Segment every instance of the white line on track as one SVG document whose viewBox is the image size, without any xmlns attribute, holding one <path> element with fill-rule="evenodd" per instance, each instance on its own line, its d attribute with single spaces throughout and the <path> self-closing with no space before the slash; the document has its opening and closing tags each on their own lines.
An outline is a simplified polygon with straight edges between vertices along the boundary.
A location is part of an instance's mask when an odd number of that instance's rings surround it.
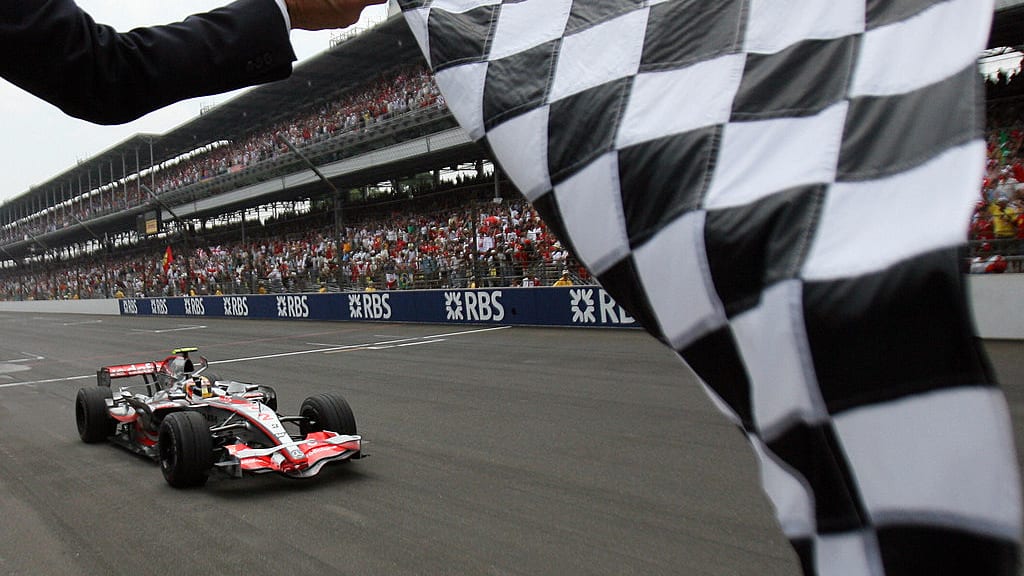
<svg viewBox="0 0 1024 576">
<path fill-rule="evenodd" d="M 357 349 L 375 349 L 374 346 L 390 348 L 394 347 L 436 343 L 444 341 L 448 337 L 502 330 L 510 328 L 510 326 L 500 326 L 489 328 L 393 340 L 370 343 L 323 348 L 232 359 L 213 361 L 209 362 L 210 365 L 234 363 L 320 353 L 328 354 Z M 95 374 L 80 376 L 4 384 L 0 384 L 0 388 L 5 388 L 71 381 L 94 378 Z"/>
<path fill-rule="evenodd" d="M 187 325 L 176 328 L 157 330 L 133 329 L 130 331 L 135 332 L 141 332 L 146 333 L 159 334 L 173 332 L 195 330 L 201 329 L 205 329 L 208 327 L 204 325 Z"/>
<path fill-rule="evenodd" d="M 89 321 L 85 321 L 65 323 L 63 325 L 64 327 L 73 326 L 93 324 L 98 324 L 103 323 L 103 320 L 93 320 Z"/>
<path fill-rule="evenodd" d="M 44 360 L 46 357 L 29 354 L 30 353 L 20 352 L 26 356 L 25 358 L 11 359 L 0 359 L 0 363 L 16 363 L 33 361 Z"/>
<path fill-rule="evenodd" d="M 489 328 L 426 336 L 359 344 L 330 346 L 326 348 L 315 349 L 243 358 L 210 362 L 210 364 L 222 364 L 264 359 L 268 359 L 319 353 L 329 354 L 358 349 L 370 349 L 375 346 L 384 346 L 404 342 L 420 340 L 430 340 L 461 335 L 480 333 L 510 328 L 509 325 Z"/>
<path fill-rule="evenodd" d="M 86 379 L 95 378 L 95 375 L 85 375 L 83 376 L 74 376 L 70 377 L 41 380 L 25 382 L 21 382 L 6 384 L 0 384 L 0 388 L 18 387 L 50 383 L 63 382 Z"/>
<path fill-rule="evenodd" d="M 447 340 L 442 338 L 442 339 L 429 340 L 410 342 L 405 343 L 379 346 L 368 346 L 362 349 L 371 350 L 380 350 L 428 344 L 443 342 Z M 336 352 L 325 352 L 329 354 Z"/>
<path fill-rule="evenodd" d="M 402 344 L 397 345 L 397 347 L 403 347 L 437 343 L 446 341 L 448 339 L 442 338 L 422 341 L 418 342 L 414 342 Z"/>
<path fill-rule="evenodd" d="M 307 345 L 320 346 L 330 349 L 342 348 L 346 349 L 354 347 L 364 347 L 368 346 L 381 345 L 412 341 L 421 339 L 421 337 L 414 337 L 410 338 L 406 338 L 382 341 L 371 344 L 347 345 L 332 344 L 326 343 L 306 342 Z"/>
<path fill-rule="evenodd" d="M 427 336 L 419 337 L 423 339 L 439 338 L 463 335 L 480 333 L 499 330 L 504 330 L 510 328 L 510 326 L 500 326 L 496 327 L 481 329 L 471 330 Z"/>
</svg>

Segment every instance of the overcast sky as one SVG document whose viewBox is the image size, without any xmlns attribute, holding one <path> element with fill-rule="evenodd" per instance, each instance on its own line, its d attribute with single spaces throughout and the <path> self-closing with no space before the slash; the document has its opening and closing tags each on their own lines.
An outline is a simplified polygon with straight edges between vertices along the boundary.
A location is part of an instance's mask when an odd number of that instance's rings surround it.
<svg viewBox="0 0 1024 576">
<path fill-rule="evenodd" d="M 55 107 L 34 97 L 0 79 L 0 118 L 5 129 L 0 141 L 0 157 L 4 160 L 0 183 L 0 203 L 20 194 L 73 166 L 81 159 L 85 159 L 118 143 L 134 134 L 143 132 L 164 133 L 198 115 L 201 106 L 223 102 L 230 98 L 231 94 L 186 101 L 152 113 L 134 122 L 119 126 L 98 126 L 66 116 Z M 189 15 L 229 3 L 229 0 L 78 0 L 78 4 L 98 21 L 124 31 L 137 27 L 179 21 Z M 293 31 L 290 36 L 300 62 L 328 48 L 332 32 Z M 386 6 L 374 6 L 365 10 L 359 26 L 371 21 L 382 21 L 386 15 Z"/>
</svg>

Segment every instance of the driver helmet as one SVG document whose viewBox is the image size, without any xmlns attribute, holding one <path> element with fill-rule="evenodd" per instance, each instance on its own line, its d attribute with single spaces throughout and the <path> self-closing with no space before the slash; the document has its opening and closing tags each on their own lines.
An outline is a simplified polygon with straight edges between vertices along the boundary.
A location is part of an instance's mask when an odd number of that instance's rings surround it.
<svg viewBox="0 0 1024 576">
<path fill-rule="evenodd" d="M 213 384 L 210 378 L 200 375 L 186 381 L 185 389 L 186 395 L 192 398 L 208 398 L 214 395 L 212 388 Z"/>
</svg>

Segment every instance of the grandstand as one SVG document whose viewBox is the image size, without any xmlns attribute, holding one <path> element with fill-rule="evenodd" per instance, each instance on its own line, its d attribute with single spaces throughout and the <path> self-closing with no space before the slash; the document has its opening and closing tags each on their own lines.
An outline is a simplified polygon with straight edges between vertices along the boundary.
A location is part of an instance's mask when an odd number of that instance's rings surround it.
<svg viewBox="0 0 1024 576">
<path fill-rule="evenodd" d="M 1024 0 L 1000 0 L 996 2 L 997 10 L 989 40 L 989 48 L 983 56 L 983 62 L 998 64 L 989 66 L 986 81 L 986 112 L 988 151 L 987 170 L 969 229 L 970 259 L 969 271 L 976 273 L 1024 272 L 1024 145 L 1024 114 L 1024 78 L 1020 74 L 1022 26 L 1024 22 Z"/>
<path fill-rule="evenodd" d="M 995 4 L 996 10 L 989 42 L 989 48 L 1003 47 L 1018 48 L 1021 44 L 1021 28 L 1024 23 L 1024 0 L 996 0 Z"/>
<path fill-rule="evenodd" d="M 255 88 L 164 134 L 139 134 L 105 150 L 0 206 L 0 231 L 4 256 L 19 261 L 54 247 L 96 242 L 102 237 L 119 246 L 136 240 L 137 217 L 159 208 L 164 221 L 175 218 L 198 219 L 219 215 L 233 209 L 323 195 L 324 185 L 307 176 L 313 174 L 296 154 L 284 154 L 269 162 L 161 193 L 159 200 L 151 195 L 159 178 L 181 162 L 212 151 L 224 143 L 244 139 L 254 132 L 269 132 L 305 111 L 318 109 L 362 87 L 392 67 L 422 64 L 422 59 L 408 28 L 397 17 L 339 44 L 299 66 L 288 80 Z M 457 132 L 455 121 L 444 107 L 418 111 L 391 122 L 380 122 L 355 134 L 345 133 L 303 152 L 311 160 L 322 165 L 338 189 L 358 187 L 460 161 L 477 161 L 485 155 Z M 425 156 L 393 149 L 383 155 L 379 152 L 397 144 L 426 147 L 433 153 Z M 333 160 L 343 157 L 350 161 L 343 167 L 330 166 Z M 248 188 L 276 179 L 279 185 Z"/>
<path fill-rule="evenodd" d="M 0 206 L 0 281 L 7 284 L 0 297 L 68 297 L 60 285 L 86 268 L 103 276 L 87 294 L 76 289 L 75 297 L 103 297 L 133 287 L 108 276 L 110 268 L 148 266 L 141 291 L 175 295 L 189 291 L 252 291 L 271 286 L 294 290 L 361 289 L 371 280 L 390 287 L 388 263 L 380 262 L 367 274 L 352 274 L 353 262 L 342 262 L 343 247 L 354 239 L 350 224 L 361 230 L 374 221 L 386 238 L 389 224 L 380 224 L 405 206 L 424 211 L 420 219 L 441 221 L 461 218 L 460 232 L 447 231 L 475 249 L 449 255 L 448 266 L 465 268 L 445 278 L 410 275 L 406 287 L 433 287 L 483 281 L 513 284 L 526 275 L 546 284 L 565 265 L 585 281 L 586 275 L 553 239 L 538 247 L 534 231 L 529 243 L 534 266 L 502 266 L 513 258 L 517 243 L 510 237 L 507 253 L 480 245 L 481 217 L 503 218 L 507 229 L 518 196 L 490 165 L 487 151 L 470 140 L 457 125 L 429 76 L 415 40 L 399 14 L 393 13 L 386 21 L 357 35 L 346 37 L 319 55 L 299 65 L 289 79 L 249 90 L 164 134 L 138 134 L 70 168 Z M 279 238 L 319 246 L 337 265 L 322 264 L 303 282 L 286 286 L 252 270 L 247 280 L 207 282 L 193 257 L 242 250 L 255 260 L 254 241 L 260 246 L 299 229 L 301 238 Z M 1019 49 L 1024 0 L 998 0 L 989 47 Z M 167 245 L 191 278 L 182 284 L 171 280 L 165 265 L 161 287 L 154 283 Z M 977 257 L 995 240 L 975 236 Z M 1012 169 L 1015 157 L 1001 159 L 1000 170 Z M 515 229 L 522 250 L 527 230 Z M 504 198 L 507 206 L 495 207 L 495 198 Z M 416 235 L 421 247 L 427 234 Z M 1015 250 L 1020 242 L 1002 244 Z M 281 226 L 268 230 L 267 221 Z"/>
</svg>

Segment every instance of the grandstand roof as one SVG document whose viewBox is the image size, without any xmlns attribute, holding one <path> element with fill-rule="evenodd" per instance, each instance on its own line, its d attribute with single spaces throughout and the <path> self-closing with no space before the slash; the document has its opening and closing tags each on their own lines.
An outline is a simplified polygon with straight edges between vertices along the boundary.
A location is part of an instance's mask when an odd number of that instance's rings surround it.
<svg viewBox="0 0 1024 576">
<path fill-rule="evenodd" d="M 400 17 L 393 17 L 379 25 L 340 43 L 296 67 L 292 75 L 286 80 L 264 85 L 246 92 L 193 119 L 161 137 L 156 155 L 157 162 L 168 159 L 214 141 L 244 136 L 259 126 L 294 116 L 297 110 L 333 99 L 340 93 L 364 84 L 382 72 L 381 63 L 423 63 L 423 57 L 410 31 Z"/>
<path fill-rule="evenodd" d="M 1020 47 L 1024 42 L 1024 0 L 996 0 L 996 9 L 989 41 L 988 48 L 1005 47 Z"/>
</svg>

